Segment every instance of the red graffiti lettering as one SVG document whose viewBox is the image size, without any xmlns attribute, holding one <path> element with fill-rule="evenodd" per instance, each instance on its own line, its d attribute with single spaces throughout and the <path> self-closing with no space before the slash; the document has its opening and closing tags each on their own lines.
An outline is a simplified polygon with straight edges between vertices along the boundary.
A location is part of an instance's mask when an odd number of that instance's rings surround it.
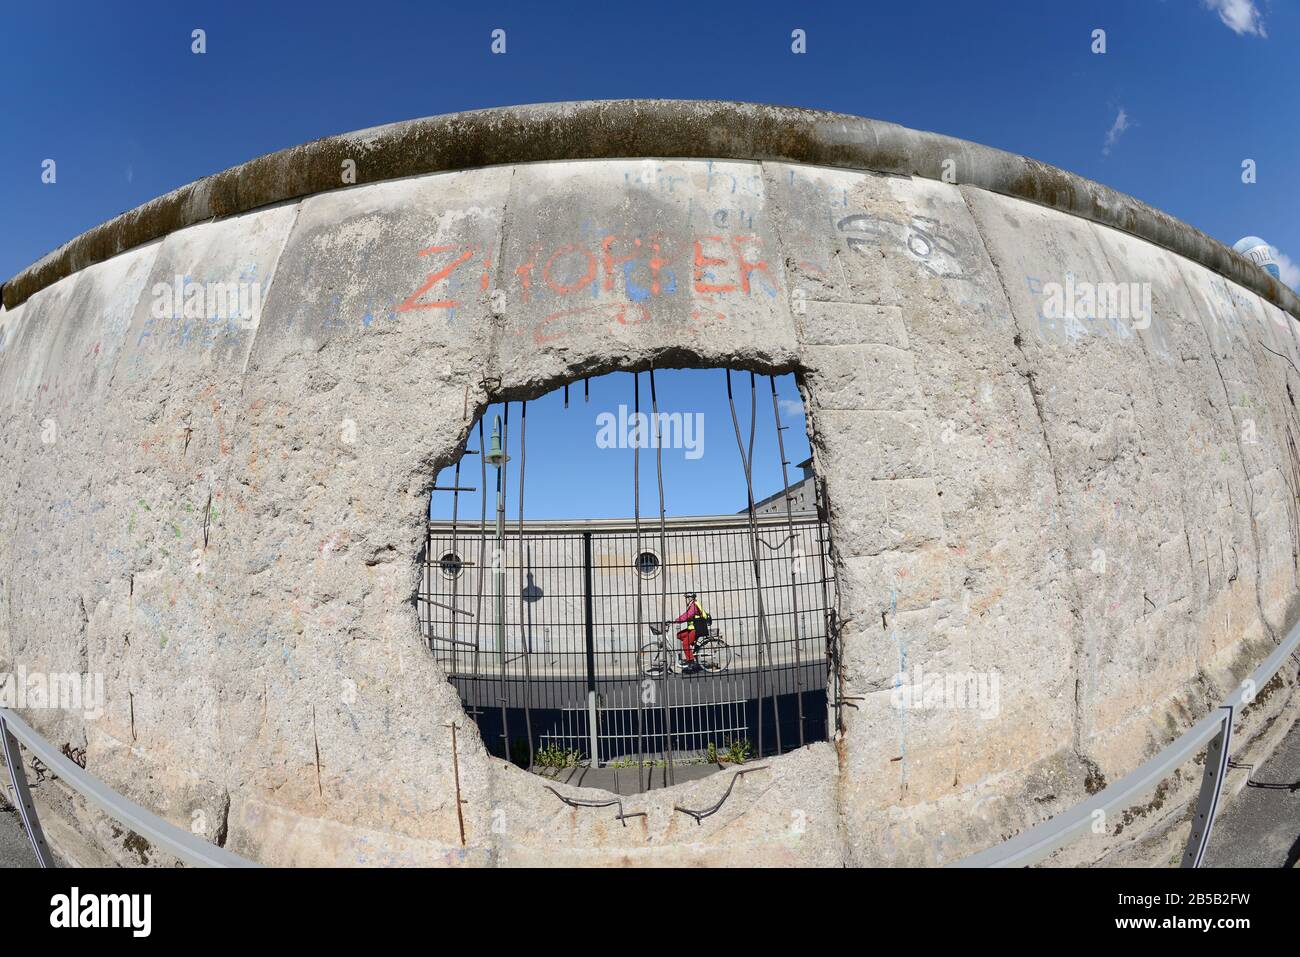
<svg viewBox="0 0 1300 957">
<path fill-rule="evenodd" d="M 609 235 L 603 238 L 601 245 L 604 276 L 603 288 L 607 291 L 613 290 L 614 284 L 615 267 L 625 263 L 635 261 L 638 256 L 634 253 L 619 257 L 613 256 L 610 251 L 611 245 L 618 239 L 614 235 Z M 635 247 L 640 247 L 642 241 L 638 238 L 633 240 Z"/>
<path fill-rule="evenodd" d="M 399 312 L 419 309 L 440 308 L 453 308 L 461 304 L 456 300 L 441 300 L 426 302 L 418 302 L 419 297 L 425 294 L 436 284 L 449 276 L 455 268 L 473 256 L 474 250 L 466 250 L 455 260 L 439 271 L 428 274 L 424 283 L 395 309 Z M 424 256 L 434 253 L 453 250 L 455 246 L 432 246 L 420 251 L 417 255 Z"/>
<path fill-rule="evenodd" d="M 760 270 L 771 276 L 765 260 L 757 260 L 752 262 L 745 260 L 744 247 L 746 243 L 758 244 L 758 238 L 753 236 L 735 236 L 732 241 L 737 257 L 742 290 L 746 293 L 750 293 L 750 273 Z"/>
<path fill-rule="evenodd" d="M 653 252 L 649 262 L 652 280 L 651 285 L 651 295 L 658 295 L 660 291 L 659 273 L 663 266 L 668 264 L 669 260 L 660 257 L 660 253 L 661 249 L 656 237 L 652 237 L 651 247 Z"/>
<path fill-rule="evenodd" d="M 543 278 L 547 285 L 556 293 L 562 295 L 577 291 L 588 285 L 596 279 L 596 257 L 587 249 L 571 243 L 562 246 L 553 253 L 543 268 Z M 566 285 L 558 283 L 552 279 L 551 270 L 556 259 L 572 252 L 580 252 L 587 257 L 587 273 L 575 283 Z"/>
<path fill-rule="evenodd" d="M 704 256 L 701 239 L 695 239 L 694 244 L 694 287 L 697 292 L 706 293 L 721 293 L 734 291 L 736 284 L 707 284 L 703 282 L 703 275 L 705 267 L 713 265 L 722 265 L 726 264 L 726 259 Z M 721 236 L 714 236 L 701 237 L 703 241 L 712 242 L 722 242 Z"/>
<path fill-rule="evenodd" d="M 606 314 L 615 322 L 622 325 L 631 325 L 652 321 L 649 311 L 643 304 L 623 303 L 607 303 L 599 305 L 560 310 L 547 316 L 534 327 L 533 334 L 534 343 L 539 346 L 564 338 L 571 331 L 569 321 L 580 316 Z M 628 319 L 629 309 L 635 313 L 634 318 Z"/>
<path fill-rule="evenodd" d="M 514 271 L 520 278 L 523 302 L 527 303 L 530 299 L 531 273 L 535 266 L 535 260 L 538 250 L 535 245 L 528 261 L 516 267 Z"/>
</svg>

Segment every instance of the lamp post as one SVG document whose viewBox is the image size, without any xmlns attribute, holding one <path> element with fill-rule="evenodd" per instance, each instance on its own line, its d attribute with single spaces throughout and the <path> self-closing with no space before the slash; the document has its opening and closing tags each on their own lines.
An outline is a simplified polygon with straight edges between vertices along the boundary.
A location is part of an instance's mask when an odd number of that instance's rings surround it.
<svg viewBox="0 0 1300 957">
<path fill-rule="evenodd" d="M 496 601 L 497 637 L 501 691 L 500 695 L 504 754 L 507 761 L 511 760 L 506 711 L 507 700 L 506 689 L 506 664 L 504 606 L 504 481 L 503 470 L 510 457 L 505 452 L 502 446 L 502 428 L 501 415 L 494 416 L 494 423 L 489 447 L 484 460 L 496 469 L 497 495 L 496 546 L 493 562 L 493 573 Z"/>
</svg>

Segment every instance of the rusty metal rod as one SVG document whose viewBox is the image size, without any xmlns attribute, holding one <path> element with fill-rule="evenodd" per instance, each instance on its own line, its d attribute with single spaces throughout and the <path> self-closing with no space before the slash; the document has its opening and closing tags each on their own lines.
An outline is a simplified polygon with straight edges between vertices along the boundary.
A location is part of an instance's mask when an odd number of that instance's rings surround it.
<svg viewBox="0 0 1300 957">
<path fill-rule="evenodd" d="M 751 372 L 751 421 L 749 455 L 746 454 L 734 401 L 730 368 L 726 372 L 727 397 L 745 477 L 747 493 L 747 511 L 750 533 L 751 559 L 754 573 L 760 645 L 760 658 L 764 659 L 759 670 L 759 693 L 760 709 L 757 732 L 758 736 L 758 755 L 764 755 L 761 704 L 765 692 L 771 699 L 777 754 L 782 752 L 779 712 L 772 671 L 773 662 L 764 604 L 760 558 L 757 543 L 758 537 L 751 469 L 756 413 L 756 378 Z"/>
<path fill-rule="evenodd" d="M 499 669 L 498 683 L 502 728 L 502 737 L 505 760 L 512 763 L 507 712 L 507 663 L 504 632 L 505 625 L 504 602 L 504 572 L 505 566 L 504 521 L 508 458 L 508 430 L 510 402 L 505 402 L 501 439 L 502 450 L 505 455 L 497 468 L 497 517 L 493 567 L 496 586 L 496 623 L 498 639 Z"/>
<path fill-rule="evenodd" d="M 525 579 L 524 508 L 524 479 L 526 459 L 526 423 L 527 401 L 521 401 L 518 528 L 519 594 L 519 624 L 525 671 L 525 713 L 529 760 L 528 766 L 531 770 L 535 760 L 532 726 L 531 704 L 532 700 L 531 637 L 525 628 L 525 618 L 524 595 L 526 586 Z"/>
<path fill-rule="evenodd" d="M 726 790 L 719 800 L 709 808 L 702 810 L 693 810 L 674 804 L 674 810 L 688 815 L 696 820 L 697 825 L 701 823 L 703 818 L 710 816 L 718 811 L 728 799 L 738 779 L 746 774 L 768 769 L 766 765 L 737 771 L 733 776 Z"/>
<path fill-rule="evenodd" d="M 616 818 L 626 827 L 626 819 L 634 817 L 647 817 L 646 812 L 625 813 L 623 801 L 619 799 L 614 799 L 603 801 L 593 801 L 582 799 L 569 798 L 561 794 L 548 784 L 545 788 L 550 791 L 565 804 L 577 808 L 599 808 L 613 806 L 618 806 L 618 814 Z"/>
<path fill-rule="evenodd" d="M 657 407 L 657 393 L 653 365 L 649 371 L 652 405 L 652 416 L 655 422 L 655 442 L 659 505 L 660 533 L 661 584 L 660 623 L 667 629 L 667 572 L 669 564 L 666 546 L 666 528 L 662 462 L 662 446 L 659 429 L 660 423 Z M 666 652 L 664 670 L 661 683 L 661 704 L 664 720 L 664 750 L 667 776 L 669 785 L 676 783 L 673 763 L 671 711 L 667 700 L 671 684 L 668 678 L 672 671 L 668 666 L 671 657 Z"/>
<path fill-rule="evenodd" d="M 796 544 L 789 490 L 790 486 L 783 437 L 784 427 L 781 420 L 777 391 L 774 376 L 769 375 L 769 379 L 782 477 L 783 494 L 789 539 L 792 544 L 790 567 L 790 585 L 794 631 L 794 658 L 799 737 L 799 747 L 805 745 L 803 683 L 801 664 L 801 647 L 802 639 L 799 615 L 797 570 L 794 551 Z"/>
<path fill-rule="evenodd" d="M 639 452 L 641 437 L 638 431 L 637 441 L 633 443 L 634 479 L 634 516 L 636 543 L 633 558 L 637 589 L 636 598 L 636 625 L 633 642 L 633 651 L 638 671 L 640 671 L 640 652 L 643 636 L 643 576 L 638 564 L 642 553 L 639 496 Z M 638 687 L 636 691 L 637 704 L 638 768 L 638 785 L 641 792 L 647 791 L 646 772 L 644 758 L 644 710 L 643 689 Z M 635 421 L 640 421 L 639 404 L 639 372 L 634 372 L 634 405 Z M 666 574 L 661 566 L 660 575 Z"/>
<path fill-rule="evenodd" d="M 478 689 L 480 680 L 481 628 L 482 620 L 483 578 L 486 554 L 486 512 L 487 508 L 486 455 L 482 454 L 486 448 L 484 437 L 484 417 L 480 416 L 478 425 L 481 472 L 481 506 L 479 559 L 476 571 L 476 599 L 474 617 L 474 649 L 471 687 L 475 690 L 475 702 L 479 701 Z"/>
<path fill-rule="evenodd" d="M 462 457 L 458 457 L 455 464 L 453 487 L 453 496 L 450 551 L 459 561 L 457 545 L 458 507 L 460 489 L 460 476 Z M 452 578 L 452 587 L 451 604 L 454 609 L 458 606 L 458 588 L 460 575 L 458 570 L 457 574 Z M 453 614 L 450 621 L 451 634 L 453 643 L 457 642 L 457 616 Z M 432 561 L 436 560 L 426 545 L 426 557 Z"/>
<path fill-rule="evenodd" d="M 463 810 L 464 801 L 462 795 L 459 774 L 457 736 L 458 725 L 453 721 L 448 725 L 451 729 L 453 756 L 453 768 L 456 796 L 456 805 L 460 840 L 462 847 L 466 846 L 466 840 Z"/>
</svg>

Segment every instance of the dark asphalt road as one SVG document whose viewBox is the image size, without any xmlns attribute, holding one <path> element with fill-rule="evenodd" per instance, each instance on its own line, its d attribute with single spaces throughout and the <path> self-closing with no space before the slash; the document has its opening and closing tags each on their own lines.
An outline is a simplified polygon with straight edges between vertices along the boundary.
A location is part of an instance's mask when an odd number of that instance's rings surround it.
<svg viewBox="0 0 1300 957">
<path fill-rule="evenodd" d="M 5 804 L 0 810 L 0 868 L 33 867 L 37 864 L 36 859 L 17 813 L 12 807 Z"/>
<path fill-rule="evenodd" d="M 1252 771 L 1247 787 L 1237 795 L 1228 809 L 1216 819 L 1204 862 L 1205 867 L 1294 868 L 1300 855 L 1300 722 L 1297 722 L 1264 765 Z"/>
</svg>

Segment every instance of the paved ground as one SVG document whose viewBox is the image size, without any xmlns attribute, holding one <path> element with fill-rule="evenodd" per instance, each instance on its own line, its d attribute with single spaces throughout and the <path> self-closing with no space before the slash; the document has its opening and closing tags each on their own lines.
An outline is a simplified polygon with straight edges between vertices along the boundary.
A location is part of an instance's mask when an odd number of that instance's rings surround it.
<svg viewBox="0 0 1300 957">
<path fill-rule="evenodd" d="M 1251 772 L 1249 784 L 1234 800 L 1231 806 L 1216 820 L 1204 863 L 1206 867 L 1294 868 L 1300 858 L 1300 723 L 1296 723 L 1265 764 Z"/>
<path fill-rule="evenodd" d="M 600 788 L 622 796 L 642 793 L 638 769 L 634 766 L 621 768 L 609 767 L 594 769 L 584 767 L 572 768 L 550 772 L 546 776 L 553 780 L 576 787 Z M 674 781 L 679 784 L 705 777 L 729 767 L 742 768 L 742 766 L 711 764 L 677 766 L 674 770 Z M 648 767 L 645 771 L 648 786 L 644 790 L 654 790 L 668 786 L 666 769 L 662 767 Z"/>
<path fill-rule="evenodd" d="M 0 868 L 35 867 L 37 862 L 23 827 L 21 820 L 15 810 L 0 798 Z"/>
</svg>

